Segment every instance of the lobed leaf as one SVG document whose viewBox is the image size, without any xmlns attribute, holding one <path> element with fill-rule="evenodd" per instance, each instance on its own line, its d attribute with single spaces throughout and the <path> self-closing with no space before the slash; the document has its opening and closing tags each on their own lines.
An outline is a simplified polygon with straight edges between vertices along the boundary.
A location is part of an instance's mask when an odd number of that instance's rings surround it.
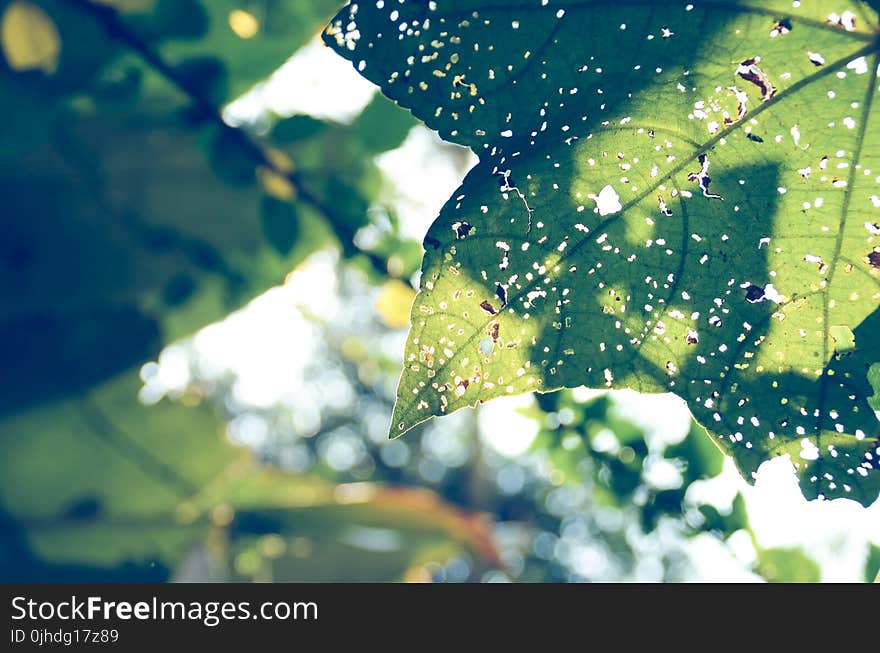
<svg viewBox="0 0 880 653">
<path fill-rule="evenodd" d="M 325 40 L 394 99 L 447 139 L 469 146 L 481 157 L 425 237 L 425 256 L 391 431 L 398 436 L 424 420 L 503 395 L 584 385 L 675 393 L 686 400 L 695 417 L 749 479 L 769 457 L 790 454 L 806 496 L 874 502 L 880 490 L 878 419 L 866 400 L 872 393 L 866 372 L 878 358 L 880 279 L 880 113 L 872 109 L 877 93 L 879 34 L 876 10 L 861 2 L 640 1 L 450 0 L 423 1 L 350 3 L 326 29 Z"/>
</svg>

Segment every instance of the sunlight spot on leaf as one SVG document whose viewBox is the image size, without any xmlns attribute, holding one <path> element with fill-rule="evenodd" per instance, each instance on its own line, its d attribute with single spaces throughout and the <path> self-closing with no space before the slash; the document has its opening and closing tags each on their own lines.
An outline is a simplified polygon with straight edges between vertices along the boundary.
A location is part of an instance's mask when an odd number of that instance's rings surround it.
<svg viewBox="0 0 880 653">
<path fill-rule="evenodd" d="M 257 18 L 253 14 L 241 9 L 235 9 L 229 13 L 228 20 L 229 26 L 236 35 L 243 39 L 250 39 L 257 35 L 260 29 L 260 24 Z"/>
</svg>

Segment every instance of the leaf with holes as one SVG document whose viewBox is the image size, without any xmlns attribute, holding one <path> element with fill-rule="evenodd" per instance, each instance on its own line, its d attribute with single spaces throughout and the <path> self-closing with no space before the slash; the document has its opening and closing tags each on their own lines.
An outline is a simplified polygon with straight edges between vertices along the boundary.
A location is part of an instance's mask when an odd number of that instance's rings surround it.
<svg viewBox="0 0 880 653">
<path fill-rule="evenodd" d="M 324 39 L 384 91 L 447 139 L 470 146 L 481 158 L 430 229 L 391 431 L 396 436 L 429 418 L 505 395 L 583 385 L 676 393 L 749 480 L 769 457 L 790 454 L 806 497 L 849 497 L 867 505 L 879 496 L 878 420 L 869 403 L 868 367 L 880 359 L 880 198 L 880 111 L 872 109 L 878 90 L 878 23 L 876 10 L 861 2 L 724 1 L 440 0 L 429 2 L 351 2 L 328 27 Z"/>
</svg>

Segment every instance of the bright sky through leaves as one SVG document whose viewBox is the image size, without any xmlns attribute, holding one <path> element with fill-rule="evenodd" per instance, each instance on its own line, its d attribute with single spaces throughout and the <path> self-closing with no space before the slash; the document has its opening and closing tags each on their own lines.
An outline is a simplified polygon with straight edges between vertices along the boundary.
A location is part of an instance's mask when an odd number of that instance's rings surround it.
<svg viewBox="0 0 880 653">
<path fill-rule="evenodd" d="M 869 505 L 878 496 L 878 420 L 869 405 L 868 369 L 878 358 L 880 255 L 880 119 L 871 106 L 877 93 L 878 47 L 877 13 L 861 2 L 550 2 L 543 0 L 378 1 L 348 5 L 328 27 L 325 39 L 392 97 L 448 139 L 471 147 L 481 158 L 430 230 L 391 433 L 398 436 L 423 420 L 504 395 L 584 385 L 677 393 L 748 478 L 766 458 L 790 453 L 807 497 L 848 497 Z"/>
</svg>

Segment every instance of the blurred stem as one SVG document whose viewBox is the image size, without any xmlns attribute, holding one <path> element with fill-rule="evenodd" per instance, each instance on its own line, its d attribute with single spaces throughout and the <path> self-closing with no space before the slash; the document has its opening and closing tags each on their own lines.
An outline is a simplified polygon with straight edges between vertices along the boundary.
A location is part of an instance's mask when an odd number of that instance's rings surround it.
<svg viewBox="0 0 880 653">
<path fill-rule="evenodd" d="M 288 180 L 292 185 L 298 199 L 320 213 L 332 227 L 340 239 L 353 245 L 356 228 L 347 221 L 306 186 L 298 173 L 287 169 L 278 163 L 277 159 L 269 155 L 269 146 L 244 130 L 230 126 L 223 120 L 221 109 L 194 88 L 168 63 L 133 31 L 126 26 L 122 18 L 112 6 L 95 3 L 91 0 L 68 0 L 68 2 L 91 16 L 102 25 L 110 38 L 124 45 L 187 97 L 197 112 L 229 134 L 254 155 L 260 165 L 275 174 Z M 358 250 L 367 258 L 374 269 L 383 276 L 389 274 L 386 259 L 370 251 Z"/>
</svg>

